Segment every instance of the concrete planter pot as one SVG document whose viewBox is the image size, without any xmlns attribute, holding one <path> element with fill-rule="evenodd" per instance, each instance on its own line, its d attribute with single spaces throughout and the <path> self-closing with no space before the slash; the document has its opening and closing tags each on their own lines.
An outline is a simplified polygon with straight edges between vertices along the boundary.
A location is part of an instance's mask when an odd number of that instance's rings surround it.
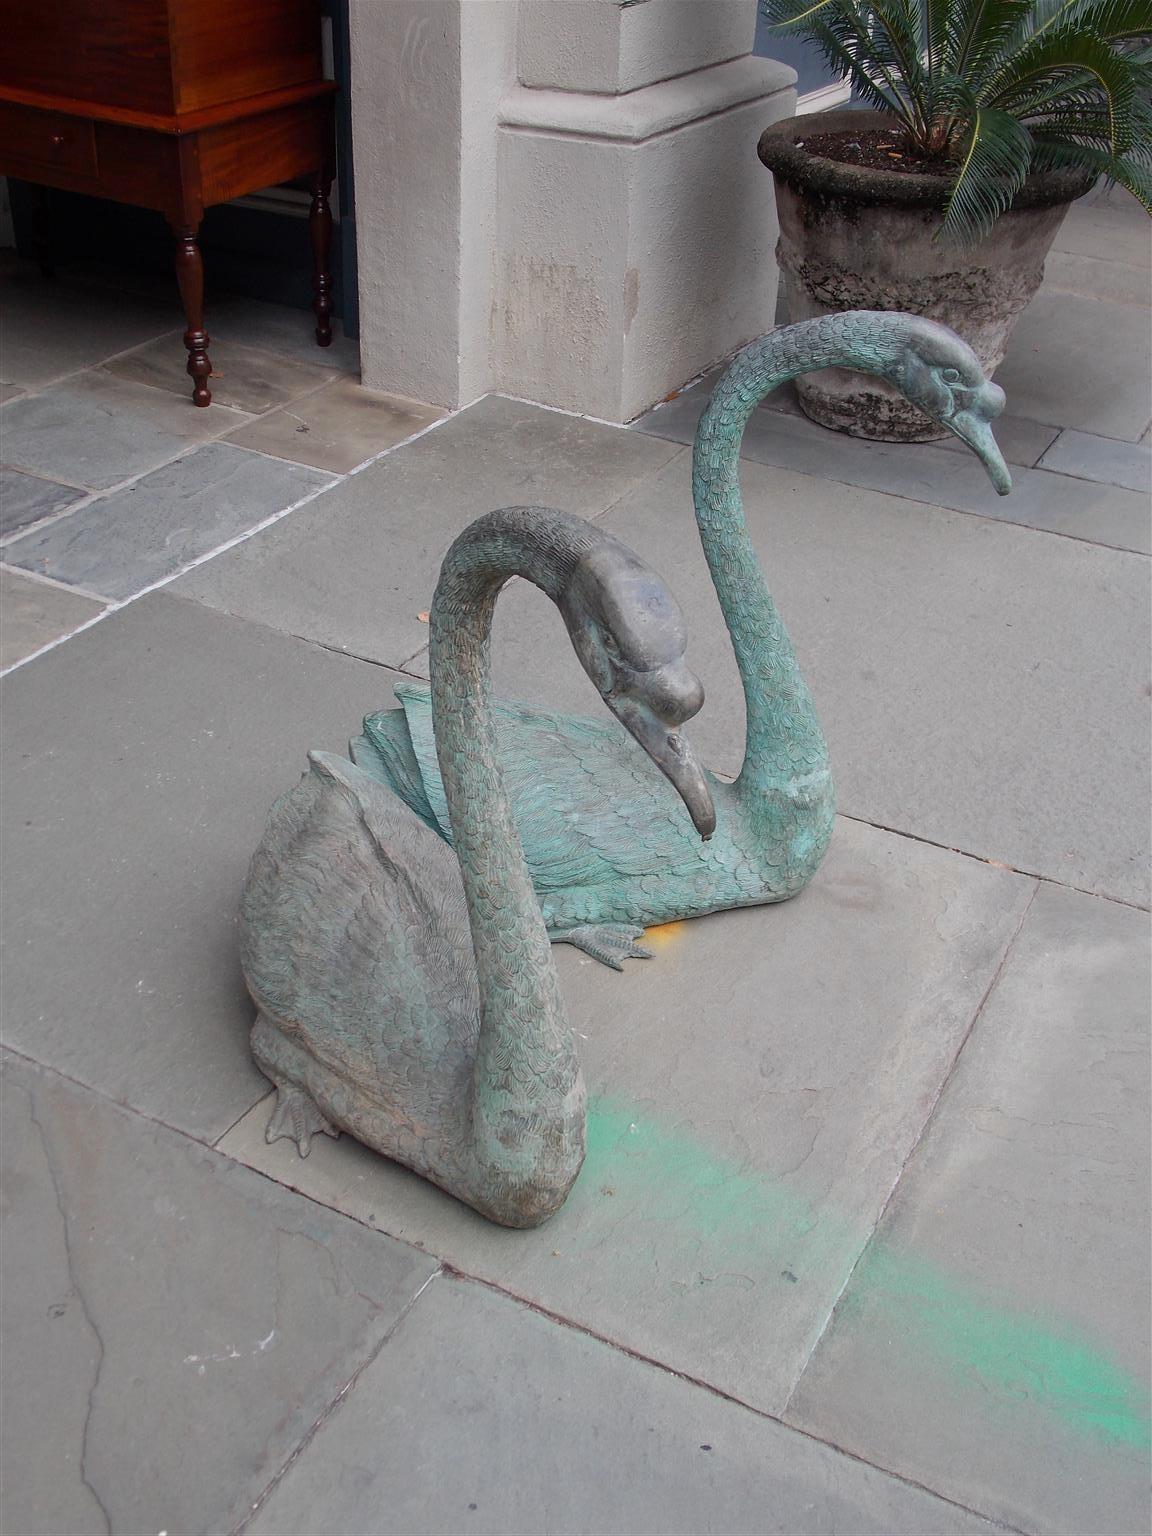
<svg viewBox="0 0 1152 1536">
<path fill-rule="evenodd" d="M 877 171 L 828 160 L 805 150 L 804 141 L 817 134 L 889 125 L 890 120 L 875 112 L 840 110 L 784 120 L 769 127 L 759 139 L 758 156 L 774 174 L 780 231 L 777 253 L 792 321 L 854 308 L 904 311 L 926 315 L 951 327 L 969 342 L 990 374 L 1002 361 L 1015 320 L 1039 288 L 1048 251 L 1071 202 L 1092 184 L 1081 172 L 1061 170 L 1033 176 L 982 243 L 962 248 L 935 239 L 949 183 L 942 177 Z M 796 381 L 804 413 L 821 424 L 859 436 L 886 441 L 925 441 L 947 435 L 881 379 L 833 368 Z"/>
</svg>

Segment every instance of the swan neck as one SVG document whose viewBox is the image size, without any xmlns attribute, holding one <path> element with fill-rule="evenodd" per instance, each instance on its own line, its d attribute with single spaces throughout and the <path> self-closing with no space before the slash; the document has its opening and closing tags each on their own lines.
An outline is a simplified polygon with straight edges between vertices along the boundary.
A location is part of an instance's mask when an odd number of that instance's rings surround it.
<svg viewBox="0 0 1152 1536">
<path fill-rule="evenodd" d="M 473 1120 L 478 1143 L 487 1134 L 502 1143 L 493 1156 L 516 1161 L 515 1128 L 523 1119 L 556 1116 L 567 1125 L 577 1106 L 582 1137 L 583 1086 L 560 994 L 550 945 L 501 776 L 489 691 L 489 657 L 492 616 L 500 589 L 512 575 L 525 576 L 555 598 L 582 549 L 578 521 L 537 509 L 513 509 L 478 520 L 456 541 L 445 560 L 430 614 L 430 667 L 434 736 L 463 881 L 476 962 L 481 1004 L 481 1022 L 473 1075 Z"/>
<path fill-rule="evenodd" d="M 793 325 L 759 339 L 739 353 L 719 381 L 697 429 L 693 455 L 693 494 L 701 541 L 732 642 L 744 690 L 747 722 L 745 756 L 737 786 L 743 791 L 774 788 L 827 770 L 827 748 L 808 689 L 801 675 L 787 630 L 776 608 L 747 529 L 739 478 L 739 456 L 744 431 L 753 410 L 774 389 L 801 373 L 836 365 L 863 367 L 861 347 L 845 317 L 834 316 Z M 896 346 L 883 324 L 873 325 L 872 371 L 880 372 Z"/>
</svg>

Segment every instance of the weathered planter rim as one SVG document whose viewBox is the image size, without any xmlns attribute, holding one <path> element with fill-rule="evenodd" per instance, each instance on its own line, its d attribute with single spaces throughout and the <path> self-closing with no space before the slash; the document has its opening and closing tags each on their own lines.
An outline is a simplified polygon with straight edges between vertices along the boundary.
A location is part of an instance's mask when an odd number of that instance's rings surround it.
<svg viewBox="0 0 1152 1536">
<path fill-rule="evenodd" d="M 758 142 L 758 158 L 781 180 L 798 191 L 823 194 L 859 204 L 944 209 L 951 183 L 947 177 L 922 174 L 884 171 L 831 160 L 806 148 L 800 141 L 818 134 L 868 127 L 889 127 L 898 132 L 900 125 L 892 118 L 875 110 L 839 109 L 781 120 L 765 129 Z M 1077 169 L 1062 168 L 1033 173 L 1013 199 L 1011 211 L 1046 207 L 1072 201 L 1087 192 L 1097 178 Z"/>
</svg>

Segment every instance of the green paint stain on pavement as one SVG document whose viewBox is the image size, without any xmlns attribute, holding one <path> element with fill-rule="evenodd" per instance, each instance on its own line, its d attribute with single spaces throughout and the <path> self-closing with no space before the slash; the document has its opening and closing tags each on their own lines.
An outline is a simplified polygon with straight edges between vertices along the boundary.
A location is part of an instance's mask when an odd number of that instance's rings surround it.
<svg viewBox="0 0 1152 1536">
<path fill-rule="evenodd" d="M 678 1246 L 700 1270 L 744 1273 L 764 1282 L 811 1283 L 813 1275 L 833 1274 L 832 1296 L 848 1277 L 867 1235 L 839 1216 L 815 1208 L 795 1183 L 774 1180 L 709 1148 L 689 1133 L 655 1124 L 639 1108 L 596 1097 L 589 1105 L 586 1163 L 573 1197 L 589 1206 L 611 1189 L 614 1217 L 634 1229 L 652 1223 L 660 1227 L 662 1263 L 674 1274 Z M 1150 1444 L 1150 1402 L 1143 1386 L 1074 1328 L 1029 1318 L 1011 1303 L 999 1304 L 932 1265 L 873 1239 L 841 1302 L 836 1324 L 881 1330 L 893 1339 L 893 1367 L 911 1353 L 947 1371 L 960 1388 L 971 1388 L 1009 1411 L 1040 1410 L 1081 1435 L 1116 1447 L 1145 1448 Z"/>
<path fill-rule="evenodd" d="M 715 1259 L 771 1262 L 774 1256 L 807 1254 L 809 1262 L 853 1261 L 858 1250 L 850 1225 L 815 1210 L 810 1202 L 790 1188 L 709 1149 L 688 1134 L 656 1125 L 633 1106 L 624 1106 L 599 1097 L 589 1104 L 586 1163 L 578 1187 L 594 1192 L 607 1185 L 645 1220 L 658 1223 L 696 1245 L 702 1244 Z"/>
<path fill-rule="evenodd" d="M 1057 1417 L 1068 1427 L 1103 1442 L 1142 1450 L 1152 1445 L 1152 1418 L 1147 1390 L 1078 1331 L 1057 1319 L 1040 1320 L 1022 1313 L 1018 1306 L 991 1304 L 972 1287 L 962 1285 L 916 1257 L 892 1252 L 878 1240 L 870 1249 L 842 1303 L 841 1316 L 901 1339 L 901 1350 L 925 1351 L 959 1379 L 994 1395 L 1001 1404 L 1034 1405 Z"/>
</svg>

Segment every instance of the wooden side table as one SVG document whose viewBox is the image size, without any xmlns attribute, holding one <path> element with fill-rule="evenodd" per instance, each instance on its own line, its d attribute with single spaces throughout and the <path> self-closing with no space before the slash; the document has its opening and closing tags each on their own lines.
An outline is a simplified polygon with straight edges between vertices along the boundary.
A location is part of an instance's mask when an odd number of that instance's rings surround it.
<svg viewBox="0 0 1152 1536">
<path fill-rule="evenodd" d="M 186 317 L 184 340 L 195 405 L 210 404 L 209 338 L 204 326 L 204 275 L 198 233 L 205 208 L 287 180 L 308 177 L 312 193 L 310 216 L 316 341 L 323 347 L 331 342 L 330 193 L 334 172 L 333 83 L 321 78 L 319 0 L 136 0 L 111 7 L 103 0 L 0 0 L 0 20 L 7 45 L 0 71 L 0 172 L 38 184 L 156 209 L 166 217 L 175 237 L 175 269 Z"/>
</svg>

